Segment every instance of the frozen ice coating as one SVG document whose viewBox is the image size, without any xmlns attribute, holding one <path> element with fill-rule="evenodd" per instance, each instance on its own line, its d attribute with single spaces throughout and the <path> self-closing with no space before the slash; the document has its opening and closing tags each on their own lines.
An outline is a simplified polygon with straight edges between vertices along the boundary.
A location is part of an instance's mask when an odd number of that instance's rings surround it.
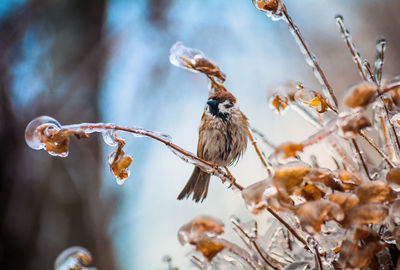
<svg viewBox="0 0 400 270">
<path fill-rule="evenodd" d="M 254 6 L 263 13 L 274 21 L 284 19 L 282 12 L 282 5 L 283 5 L 280 0 L 252 0 Z"/>
<path fill-rule="evenodd" d="M 101 132 L 104 142 L 108 145 L 112 147 L 115 147 L 119 144 L 115 141 L 114 137 L 115 131 L 111 130 L 106 130 Z"/>
<path fill-rule="evenodd" d="M 59 122 L 53 118 L 48 116 L 41 116 L 32 120 L 27 126 L 25 130 L 25 140 L 28 146 L 33 149 L 36 150 L 41 150 L 45 148 L 45 143 L 41 142 L 38 137 L 38 127 L 45 124 L 48 125 L 48 128 L 58 129 L 62 128 Z"/>
<path fill-rule="evenodd" d="M 85 267 L 88 266 L 92 261 L 92 256 L 89 251 L 82 247 L 77 246 L 73 246 L 63 251 L 56 259 L 54 265 L 54 270 L 69 270 L 73 269 L 88 270 L 96 270 L 96 268 L 92 267 Z"/>
<path fill-rule="evenodd" d="M 185 47 L 183 43 L 181 41 L 177 41 L 170 49 L 169 54 L 169 59 L 171 64 L 178 67 L 187 69 L 193 72 L 197 73 L 199 72 L 191 67 L 196 65 L 196 60 L 201 58 L 205 58 L 205 56 L 203 52 L 197 49 Z"/>
</svg>

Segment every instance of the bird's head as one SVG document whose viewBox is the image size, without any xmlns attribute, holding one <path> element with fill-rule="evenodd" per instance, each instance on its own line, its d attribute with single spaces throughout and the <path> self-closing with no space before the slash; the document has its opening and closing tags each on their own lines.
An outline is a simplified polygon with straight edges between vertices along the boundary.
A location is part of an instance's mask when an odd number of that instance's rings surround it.
<svg viewBox="0 0 400 270">
<path fill-rule="evenodd" d="M 236 102 L 236 98 L 230 93 L 226 91 L 219 91 L 209 96 L 207 103 L 206 111 L 210 113 L 212 116 L 222 118 L 220 119 L 226 120 L 233 113 L 238 110 L 238 108 Z"/>
</svg>

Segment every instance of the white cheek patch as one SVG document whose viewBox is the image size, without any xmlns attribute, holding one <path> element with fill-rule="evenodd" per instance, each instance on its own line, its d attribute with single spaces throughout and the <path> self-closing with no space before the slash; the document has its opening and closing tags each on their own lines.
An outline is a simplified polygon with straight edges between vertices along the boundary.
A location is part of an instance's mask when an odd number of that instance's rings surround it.
<svg viewBox="0 0 400 270">
<path fill-rule="evenodd" d="M 230 101 L 229 100 L 225 100 L 225 101 L 219 104 L 218 107 L 220 113 L 225 114 L 230 114 L 230 113 L 234 107 L 235 106 L 228 106 L 228 108 L 224 107 L 227 105 L 232 105 Z"/>
</svg>

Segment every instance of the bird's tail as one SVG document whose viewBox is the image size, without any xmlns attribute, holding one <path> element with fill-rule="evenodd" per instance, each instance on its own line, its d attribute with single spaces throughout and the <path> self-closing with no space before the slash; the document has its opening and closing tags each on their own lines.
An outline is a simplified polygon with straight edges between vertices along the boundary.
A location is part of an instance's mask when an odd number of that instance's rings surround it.
<svg viewBox="0 0 400 270">
<path fill-rule="evenodd" d="M 178 196 L 178 199 L 181 200 L 185 198 L 188 198 L 193 192 L 193 199 L 196 202 L 202 201 L 206 198 L 208 190 L 209 183 L 211 175 L 201 170 L 197 167 L 196 166 L 190 178 L 181 192 Z"/>
</svg>

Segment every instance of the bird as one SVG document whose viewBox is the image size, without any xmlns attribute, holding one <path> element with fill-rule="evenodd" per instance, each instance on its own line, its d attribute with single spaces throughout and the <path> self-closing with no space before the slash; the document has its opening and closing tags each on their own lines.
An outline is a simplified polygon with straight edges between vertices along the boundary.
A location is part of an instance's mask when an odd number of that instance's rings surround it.
<svg viewBox="0 0 400 270">
<path fill-rule="evenodd" d="M 209 96 L 201 120 L 197 150 L 197 156 L 218 166 L 224 166 L 232 165 L 240 158 L 247 146 L 248 136 L 248 122 L 247 118 L 241 111 L 238 106 L 236 98 L 229 91 L 218 91 Z M 211 174 L 201 170 L 199 167 L 195 167 L 192 174 L 182 191 L 178 196 L 178 200 L 187 199 L 192 193 L 194 202 L 202 201 L 206 198 Z"/>
</svg>

